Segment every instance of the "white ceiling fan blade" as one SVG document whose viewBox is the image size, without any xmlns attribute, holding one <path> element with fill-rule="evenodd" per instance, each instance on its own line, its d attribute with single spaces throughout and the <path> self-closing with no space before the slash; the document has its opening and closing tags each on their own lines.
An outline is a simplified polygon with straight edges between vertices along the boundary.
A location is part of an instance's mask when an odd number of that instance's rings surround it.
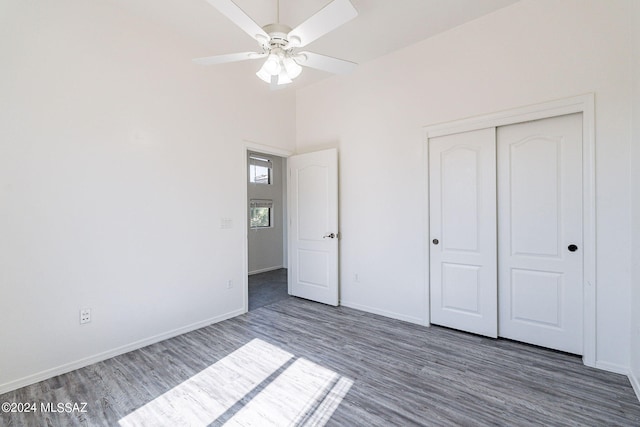
<svg viewBox="0 0 640 427">
<path fill-rule="evenodd" d="M 352 71 L 357 65 L 356 63 L 310 52 L 301 52 L 296 55 L 296 62 L 300 65 L 325 71 L 337 74 L 346 74 Z"/>
<path fill-rule="evenodd" d="M 239 53 L 229 54 L 198 58 L 193 59 L 193 63 L 194 62 L 201 65 L 210 65 L 241 61 L 246 60 L 263 58 L 267 56 L 267 53 L 245 52 Z"/>
<path fill-rule="evenodd" d="M 207 1 L 230 20 L 253 38 L 262 43 L 269 40 L 268 34 L 251 18 L 231 0 L 207 0 Z"/>
<path fill-rule="evenodd" d="M 354 18 L 358 15 L 357 11 L 349 0 L 334 0 L 318 12 L 292 30 L 288 35 L 288 40 L 296 47 L 302 47 L 312 42 Z"/>
</svg>

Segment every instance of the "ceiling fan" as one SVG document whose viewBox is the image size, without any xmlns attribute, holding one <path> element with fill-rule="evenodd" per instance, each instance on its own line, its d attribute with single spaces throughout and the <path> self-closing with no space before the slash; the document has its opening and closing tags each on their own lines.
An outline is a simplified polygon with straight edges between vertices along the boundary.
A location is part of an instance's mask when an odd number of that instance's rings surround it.
<svg viewBox="0 0 640 427">
<path fill-rule="evenodd" d="M 334 0 L 295 28 L 279 23 L 279 0 L 277 0 L 277 22 L 261 27 L 231 0 L 206 0 L 234 23 L 258 42 L 261 48 L 261 52 L 245 52 L 220 55 L 193 59 L 196 64 L 209 65 L 264 58 L 268 58 L 256 74 L 259 78 L 274 87 L 287 84 L 300 75 L 303 66 L 309 67 L 338 74 L 348 73 L 357 65 L 355 63 L 307 51 L 298 52 L 297 49 L 305 46 L 356 17 L 358 13 L 349 0 Z"/>
</svg>

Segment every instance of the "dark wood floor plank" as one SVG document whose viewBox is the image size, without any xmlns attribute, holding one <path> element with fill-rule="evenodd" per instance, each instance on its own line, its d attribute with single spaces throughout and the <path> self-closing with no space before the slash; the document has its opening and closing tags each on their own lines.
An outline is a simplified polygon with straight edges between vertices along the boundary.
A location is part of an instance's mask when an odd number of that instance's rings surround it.
<svg viewBox="0 0 640 427">
<path fill-rule="evenodd" d="M 517 426 L 640 426 L 640 406 L 626 377 L 586 367 L 578 357 L 506 340 L 495 340 L 438 327 L 427 328 L 342 307 L 335 308 L 294 298 L 289 298 L 257 308 L 245 315 L 131 352 L 0 396 L 0 402 L 88 402 L 87 414 L 1 414 L 1 426 L 111 426 L 148 403 L 166 396 L 175 386 L 181 399 L 196 399 L 199 390 L 180 391 L 180 386 L 257 338 L 293 357 L 251 391 L 246 393 L 210 422 L 214 425 L 223 425 L 255 400 L 270 401 L 260 394 L 287 371 L 296 360 L 305 359 L 354 382 L 326 424 L 333 426 L 473 426 L 494 425 Z M 186 418 L 172 414 L 170 407 L 150 412 L 140 425 L 187 425 Z M 328 393 L 326 388 L 308 407 L 318 409 Z M 309 413 L 297 415 L 301 423 L 317 419 Z M 207 407 L 193 406 L 200 412 L 206 420 Z M 274 403 L 273 412 L 282 410 L 282 401 Z M 214 394 L 223 395 L 226 390 L 216 390 Z"/>
</svg>

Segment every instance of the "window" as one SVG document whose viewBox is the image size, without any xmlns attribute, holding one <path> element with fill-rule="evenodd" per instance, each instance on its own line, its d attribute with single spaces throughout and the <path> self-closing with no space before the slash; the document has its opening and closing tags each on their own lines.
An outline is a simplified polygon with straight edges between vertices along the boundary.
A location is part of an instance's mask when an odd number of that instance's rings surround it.
<svg viewBox="0 0 640 427">
<path fill-rule="evenodd" d="M 255 229 L 260 228 L 267 228 L 272 227 L 273 207 L 273 200 L 262 200 L 252 199 L 250 202 L 250 227 Z"/>
<path fill-rule="evenodd" d="M 272 161 L 269 159 L 252 155 L 249 158 L 249 183 L 264 184 L 268 185 L 272 184 Z"/>
</svg>

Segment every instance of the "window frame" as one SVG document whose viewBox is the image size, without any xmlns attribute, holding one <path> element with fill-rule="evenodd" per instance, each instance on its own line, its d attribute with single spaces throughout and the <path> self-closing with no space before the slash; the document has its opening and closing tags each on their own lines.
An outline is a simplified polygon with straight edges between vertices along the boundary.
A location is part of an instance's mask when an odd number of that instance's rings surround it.
<svg viewBox="0 0 640 427">
<path fill-rule="evenodd" d="M 249 228 L 253 230 L 269 229 L 274 228 L 274 205 L 273 200 L 269 199 L 251 199 L 249 202 Z M 253 220 L 253 209 L 268 209 L 268 225 L 254 225 Z"/>
<path fill-rule="evenodd" d="M 267 157 L 263 157 L 258 155 L 250 154 L 249 157 L 248 180 L 250 184 L 263 185 L 273 185 L 273 161 Z M 257 176 L 256 169 L 258 168 L 262 168 L 267 169 L 266 183 L 264 180 L 256 180 Z"/>
</svg>

